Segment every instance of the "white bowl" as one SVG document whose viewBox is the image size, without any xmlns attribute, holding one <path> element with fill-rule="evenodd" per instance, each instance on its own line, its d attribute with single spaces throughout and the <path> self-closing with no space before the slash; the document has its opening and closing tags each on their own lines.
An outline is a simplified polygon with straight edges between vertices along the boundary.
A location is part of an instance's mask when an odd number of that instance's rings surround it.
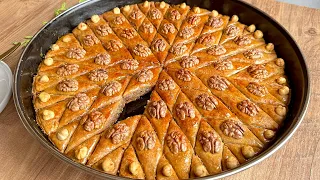
<svg viewBox="0 0 320 180">
<path fill-rule="evenodd" d="M 11 97 L 12 94 L 12 90 L 13 78 L 12 72 L 8 65 L 5 62 L 1 61 L 0 62 L 0 114 L 6 106 Z"/>
</svg>

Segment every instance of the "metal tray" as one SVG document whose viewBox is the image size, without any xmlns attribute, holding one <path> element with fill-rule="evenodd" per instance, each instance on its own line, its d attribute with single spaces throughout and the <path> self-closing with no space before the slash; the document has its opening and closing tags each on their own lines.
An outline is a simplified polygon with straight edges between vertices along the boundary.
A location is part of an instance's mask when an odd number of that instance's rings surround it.
<svg viewBox="0 0 320 180">
<path fill-rule="evenodd" d="M 246 169 L 260 162 L 268 157 L 281 147 L 294 133 L 302 121 L 306 111 L 309 100 L 310 88 L 308 72 L 304 58 L 297 44 L 285 29 L 271 17 L 254 7 L 244 2 L 237 0 L 187 0 L 186 3 L 191 6 L 197 6 L 211 10 L 216 9 L 222 14 L 231 16 L 236 13 L 239 17 L 241 22 L 245 24 L 255 24 L 257 28 L 263 31 L 266 42 L 270 42 L 274 43 L 277 55 L 286 60 L 286 73 L 290 81 L 290 85 L 292 89 L 292 96 L 288 114 L 283 126 L 273 144 L 260 154 L 246 163 L 232 170 L 225 171 L 219 174 L 206 177 L 199 179 L 216 179 L 225 177 L 236 173 Z M 94 14 L 100 14 L 111 9 L 128 4 L 140 3 L 140 0 L 91 0 L 77 5 L 71 8 L 54 19 L 41 29 L 33 38 L 29 44 L 24 50 L 16 68 L 14 87 L 14 100 L 17 110 L 22 122 L 28 131 L 50 151 L 54 155 L 62 160 L 91 174 L 110 179 L 126 179 L 120 177 L 106 174 L 99 171 L 73 161 L 65 156 L 56 149 L 47 138 L 36 123 L 35 119 L 35 115 L 32 103 L 32 86 L 33 76 L 36 74 L 38 66 L 42 60 L 39 54 L 47 52 L 51 45 L 57 41 L 58 37 L 71 31 L 81 22 L 89 18 Z M 143 111 L 143 106 L 135 106 L 135 104 L 127 105 L 127 111 L 123 113 L 123 117 L 129 114 Z M 184 2 L 180 0 L 169 0 L 165 2 L 176 4 Z M 144 104 L 147 98 L 141 98 L 140 104 Z"/>
</svg>

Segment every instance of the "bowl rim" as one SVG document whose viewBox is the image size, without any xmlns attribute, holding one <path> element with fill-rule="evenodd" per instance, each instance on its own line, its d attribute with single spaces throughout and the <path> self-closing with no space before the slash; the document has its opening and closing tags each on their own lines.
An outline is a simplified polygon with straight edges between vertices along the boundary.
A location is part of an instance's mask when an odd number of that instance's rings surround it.
<svg viewBox="0 0 320 180">
<path fill-rule="evenodd" d="M 309 104 L 310 98 L 310 78 L 309 73 L 303 53 L 294 39 L 286 29 L 277 21 L 275 19 L 258 8 L 242 0 L 231 0 L 255 11 L 266 18 L 269 22 L 274 24 L 288 39 L 295 50 L 297 56 L 300 56 L 301 63 L 304 76 L 306 85 L 305 86 L 305 92 L 303 96 L 304 103 L 301 109 L 301 113 L 297 115 L 297 119 L 296 123 L 293 123 L 290 128 L 283 133 L 281 137 L 270 146 L 257 156 L 251 159 L 247 162 L 242 164 L 238 167 L 234 169 L 221 172 L 221 173 L 200 178 L 195 178 L 204 180 L 209 179 L 220 179 L 238 173 L 251 167 L 259 163 L 269 157 L 284 145 L 292 136 L 296 131 L 300 125 L 304 118 Z M 24 126 L 31 135 L 42 143 L 39 143 L 46 148 L 49 152 L 59 159 L 83 170 L 89 174 L 95 175 L 99 177 L 105 178 L 116 179 L 129 179 L 123 177 L 107 174 L 100 171 L 87 166 L 76 162 L 70 159 L 63 154 L 54 147 L 47 139 L 41 138 L 32 126 L 27 122 L 27 118 L 24 113 L 22 105 L 21 98 L 18 94 L 18 82 L 20 66 L 23 60 L 23 57 L 36 37 L 53 22 L 68 13 L 84 5 L 94 3 L 101 0 L 92 0 L 83 2 L 71 7 L 67 10 L 55 17 L 51 20 L 45 25 L 35 34 L 26 47 L 23 51 L 20 57 L 15 70 L 13 90 L 13 95 L 14 103 L 18 113 L 19 118 Z"/>
</svg>

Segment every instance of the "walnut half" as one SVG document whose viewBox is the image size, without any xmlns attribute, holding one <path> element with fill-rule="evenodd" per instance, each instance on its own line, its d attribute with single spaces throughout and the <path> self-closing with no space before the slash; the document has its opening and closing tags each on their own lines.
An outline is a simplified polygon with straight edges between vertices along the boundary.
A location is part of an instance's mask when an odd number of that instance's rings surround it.
<svg viewBox="0 0 320 180">
<path fill-rule="evenodd" d="M 151 117 L 158 119 L 163 118 L 166 116 L 167 108 L 167 107 L 164 101 L 162 100 L 158 101 L 152 101 L 150 102 L 148 107 L 148 111 Z"/>
<path fill-rule="evenodd" d="M 244 100 L 240 102 L 240 104 L 239 102 L 237 106 L 240 111 L 250 116 L 254 116 L 258 114 L 259 110 L 257 106 L 258 105 L 256 105 L 250 101 L 248 100 Z"/>
<path fill-rule="evenodd" d="M 152 80 L 153 76 L 153 72 L 149 69 L 145 69 L 145 70 L 140 71 L 137 76 L 137 81 L 140 82 L 144 83 L 145 82 Z"/>
<path fill-rule="evenodd" d="M 202 146 L 202 147 L 205 152 L 209 152 L 213 154 L 216 153 L 220 152 L 222 144 L 220 140 L 219 140 L 217 135 L 211 131 L 202 131 L 200 134 L 199 141 Z"/>
<path fill-rule="evenodd" d="M 122 86 L 121 83 L 120 83 L 117 81 L 112 81 L 108 83 L 107 83 L 103 89 L 102 88 L 102 93 L 107 96 L 111 96 L 117 93 L 121 90 Z"/>
<path fill-rule="evenodd" d="M 95 112 L 90 113 L 87 119 L 83 125 L 83 127 L 85 130 L 90 132 L 91 131 L 95 129 L 97 129 L 101 128 L 103 124 L 106 120 L 105 116 L 100 112 L 99 111 L 95 111 Z"/>
<path fill-rule="evenodd" d="M 70 110 L 75 112 L 81 110 L 86 109 L 88 106 L 90 102 L 90 100 L 89 96 L 88 96 L 84 93 L 80 93 L 76 95 L 75 96 L 67 105 L 68 109 L 70 109 Z"/>
<path fill-rule="evenodd" d="M 83 58 L 85 56 L 86 52 L 84 49 L 78 48 L 70 48 L 68 52 L 66 53 L 66 57 L 72 59 L 78 59 L 76 60 Z"/>
<path fill-rule="evenodd" d="M 108 74 L 106 70 L 104 69 L 97 69 L 92 71 L 91 71 L 88 76 L 88 78 L 92 81 L 96 81 L 96 82 L 108 79 Z"/>
<path fill-rule="evenodd" d="M 199 64 L 199 62 L 200 62 L 198 57 L 194 56 L 184 56 L 181 58 L 180 65 L 184 68 L 190 68 L 195 66 Z"/>
<path fill-rule="evenodd" d="M 239 139 L 243 138 L 244 134 L 244 129 L 242 128 L 240 123 L 239 123 L 231 120 L 227 120 L 221 124 L 220 127 L 221 131 L 227 136 L 237 139 Z"/>
<path fill-rule="evenodd" d="M 177 115 L 179 119 L 184 120 L 188 117 L 192 119 L 196 116 L 194 108 L 192 104 L 188 102 L 185 102 L 177 104 L 175 108 L 176 112 L 176 116 Z"/>
<path fill-rule="evenodd" d="M 151 150 L 155 147 L 156 137 L 155 133 L 152 131 L 144 130 L 146 131 L 142 131 L 136 140 L 137 145 L 137 149 L 141 151 L 144 150 Z"/>
<path fill-rule="evenodd" d="M 79 65 L 75 64 L 67 64 L 60 66 L 57 71 L 57 74 L 60 76 L 67 76 L 77 73 L 79 69 Z"/>
<path fill-rule="evenodd" d="M 122 123 L 117 123 L 119 124 L 113 125 L 115 126 L 106 133 L 106 138 L 110 138 L 112 143 L 114 144 L 118 144 L 124 140 L 129 136 L 129 130 L 130 130 L 128 126 L 126 124 Z"/>
<path fill-rule="evenodd" d="M 57 86 L 57 90 L 64 92 L 73 92 L 78 90 L 78 81 L 77 81 L 73 79 L 68 79 L 61 81 Z"/>
<path fill-rule="evenodd" d="M 159 81 L 159 82 L 158 86 L 160 90 L 166 91 L 175 89 L 175 84 L 173 80 L 171 79 L 166 79 Z"/>
<path fill-rule="evenodd" d="M 254 82 L 250 82 L 247 87 L 247 90 L 251 93 L 257 96 L 261 97 L 265 96 L 267 92 L 267 88 L 264 86 Z"/>
<path fill-rule="evenodd" d="M 155 39 L 151 44 L 151 49 L 156 52 L 163 52 L 166 48 L 166 44 L 164 40 L 160 38 L 159 39 Z"/>
<path fill-rule="evenodd" d="M 174 131 L 170 133 L 169 133 L 166 138 L 166 142 L 170 150 L 173 154 L 178 154 L 179 152 L 183 152 L 187 151 L 187 145 L 185 136 L 180 132 L 178 131 Z"/>
<path fill-rule="evenodd" d="M 138 56 L 142 57 L 146 57 L 150 55 L 152 53 L 150 49 L 146 46 L 142 44 L 137 44 L 133 49 L 133 53 Z"/>
<path fill-rule="evenodd" d="M 186 82 L 191 81 L 192 77 L 191 72 L 189 70 L 185 69 L 181 69 L 176 72 L 176 77 L 181 80 Z"/>
<path fill-rule="evenodd" d="M 264 65 L 258 64 L 260 65 L 254 65 L 250 66 L 247 70 L 252 77 L 258 79 L 264 79 L 268 76 L 268 72 L 265 67 L 265 65 Z"/>
<path fill-rule="evenodd" d="M 197 105 L 201 108 L 208 111 L 211 111 L 217 107 L 218 103 L 217 99 L 212 96 L 209 95 L 205 93 L 201 94 L 196 98 L 196 101 L 195 99 Z"/>
<path fill-rule="evenodd" d="M 229 87 L 230 83 L 227 79 L 218 75 L 213 75 L 215 76 L 211 76 L 208 80 L 208 86 L 213 89 L 220 90 L 218 91 L 223 91 L 227 89 Z"/>
</svg>

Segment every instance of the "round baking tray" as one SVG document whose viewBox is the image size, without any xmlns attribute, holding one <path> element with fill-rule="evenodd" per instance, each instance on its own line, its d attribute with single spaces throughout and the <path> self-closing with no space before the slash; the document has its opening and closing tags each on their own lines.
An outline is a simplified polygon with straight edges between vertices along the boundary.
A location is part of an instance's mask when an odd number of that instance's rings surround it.
<svg viewBox="0 0 320 180">
<path fill-rule="evenodd" d="M 244 2 L 237 0 L 187 0 L 186 3 L 191 6 L 197 6 L 211 10 L 216 9 L 222 14 L 231 16 L 235 14 L 239 16 L 241 22 L 245 24 L 255 24 L 257 28 L 263 31 L 266 42 L 270 42 L 274 43 L 277 55 L 285 59 L 286 65 L 286 73 L 290 81 L 292 92 L 288 115 L 273 144 L 260 154 L 249 161 L 234 169 L 223 172 L 219 174 L 198 179 L 219 179 L 236 173 L 246 169 L 260 162 L 268 157 L 280 148 L 294 133 L 302 121 L 308 105 L 310 92 L 308 72 L 304 58 L 297 44 L 285 29 L 271 17 L 258 9 Z M 91 174 L 101 177 L 111 179 L 127 179 L 116 176 L 106 174 L 99 171 L 73 161 L 62 154 L 54 147 L 38 126 L 35 120 L 35 115 L 32 103 L 32 86 L 33 76 L 36 74 L 38 66 L 42 60 L 39 54 L 44 54 L 57 39 L 64 34 L 71 32 L 79 23 L 89 18 L 94 14 L 100 14 L 116 7 L 143 2 L 138 0 L 92 0 L 77 5 L 69 9 L 51 21 L 40 30 L 33 38 L 23 52 L 16 68 L 14 87 L 14 100 L 16 108 L 22 122 L 28 131 L 38 140 L 54 155 L 62 160 Z M 172 4 L 176 4 L 184 2 L 179 0 L 169 0 L 168 3 Z M 137 109 L 138 113 L 141 110 Z"/>
</svg>

